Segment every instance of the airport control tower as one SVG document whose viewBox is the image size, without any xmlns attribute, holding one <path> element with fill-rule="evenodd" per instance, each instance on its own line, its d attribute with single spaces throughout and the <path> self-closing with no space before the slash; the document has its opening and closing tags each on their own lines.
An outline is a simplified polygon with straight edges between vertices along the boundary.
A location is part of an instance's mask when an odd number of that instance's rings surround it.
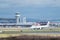
<svg viewBox="0 0 60 40">
<path fill-rule="evenodd" d="M 20 22 L 20 12 L 16 12 L 16 24 L 19 24 Z"/>
</svg>

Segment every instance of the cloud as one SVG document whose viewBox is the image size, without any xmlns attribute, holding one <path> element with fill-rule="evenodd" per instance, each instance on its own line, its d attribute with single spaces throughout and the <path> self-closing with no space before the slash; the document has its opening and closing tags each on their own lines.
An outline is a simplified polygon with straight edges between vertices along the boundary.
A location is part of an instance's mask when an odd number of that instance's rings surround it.
<svg viewBox="0 0 60 40">
<path fill-rule="evenodd" d="M 12 0 L 11 2 L 16 4 L 20 6 L 37 6 L 41 7 L 46 6 L 53 6 L 51 7 L 55 6 L 58 7 L 56 6 L 60 6 L 59 3 L 60 5 L 60 0 L 14 0 L 16 1 Z"/>
<path fill-rule="evenodd" d="M 2 7 L 6 8 L 4 7 L 29 7 L 27 6 L 36 7 L 60 7 L 59 3 L 60 5 L 60 0 L 0 0 L 0 9 Z"/>
</svg>

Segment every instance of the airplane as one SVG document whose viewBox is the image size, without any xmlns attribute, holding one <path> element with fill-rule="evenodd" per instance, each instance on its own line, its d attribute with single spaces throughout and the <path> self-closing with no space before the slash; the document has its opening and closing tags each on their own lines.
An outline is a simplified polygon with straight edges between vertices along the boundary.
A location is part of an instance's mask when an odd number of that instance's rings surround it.
<svg viewBox="0 0 60 40">
<path fill-rule="evenodd" d="M 48 21 L 49 22 L 45 25 L 39 25 L 41 24 L 35 25 L 33 25 L 29 28 L 34 29 L 41 29 L 47 27 L 49 27 L 50 22 Z"/>
</svg>

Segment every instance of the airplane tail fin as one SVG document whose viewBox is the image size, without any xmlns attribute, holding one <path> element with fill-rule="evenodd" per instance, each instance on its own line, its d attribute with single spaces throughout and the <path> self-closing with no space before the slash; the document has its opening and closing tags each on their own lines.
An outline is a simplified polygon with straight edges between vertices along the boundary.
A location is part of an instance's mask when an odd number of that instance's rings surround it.
<svg viewBox="0 0 60 40">
<path fill-rule="evenodd" d="M 47 25 L 49 28 L 50 21 L 48 21 Z"/>
</svg>

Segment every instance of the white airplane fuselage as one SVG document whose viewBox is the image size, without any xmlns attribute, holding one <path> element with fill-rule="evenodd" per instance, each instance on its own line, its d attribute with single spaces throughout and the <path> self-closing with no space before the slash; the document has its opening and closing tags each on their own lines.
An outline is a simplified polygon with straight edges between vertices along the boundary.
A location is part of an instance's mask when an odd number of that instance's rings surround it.
<svg viewBox="0 0 60 40">
<path fill-rule="evenodd" d="M 50 22 L 48 22 L 47 25 L 33 25 L 29 28 L 34 29 L 41 29 L 45 27 L 49 27 Z"/>
</svg>

